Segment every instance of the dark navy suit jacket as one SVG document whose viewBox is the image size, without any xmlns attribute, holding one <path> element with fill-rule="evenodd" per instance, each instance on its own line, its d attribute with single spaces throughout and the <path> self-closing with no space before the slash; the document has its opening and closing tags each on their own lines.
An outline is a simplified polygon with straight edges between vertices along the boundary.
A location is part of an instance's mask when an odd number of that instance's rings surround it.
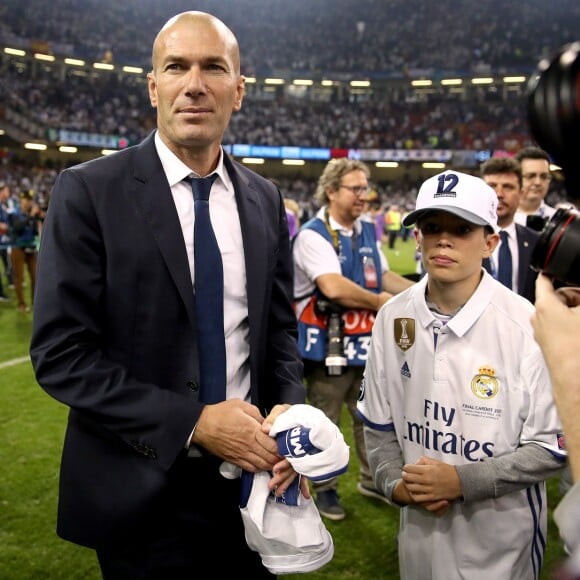
<svg viewBox="0 0 580 580">
<path fill-rule="evenodd" d="M 168 486 L 168 471 L 184 451 L 184 446 L 203 407 L 198 401 L 199 382 L 192 281 L 178 214 L 151 134 L 143 143 L 123 151 L 66 169 L 59 175 L 53 190 L 43 230 L 39 256 L 33 329 L 30 352 L 38 383 L 52 396 L 70 408 L 61 467 L 57 532 L 65 539 L 94 548 L 101 544 L 111 531 L 137 517 Z M 280 191 L 269 181 L 226 157 L 225 163 L 233 183 L 241 223 L 247 280 L 251 389 L 251 400 L 264 413 L 277 403 L 303 403 L 302 364 L 296 344 L 296 320 L 292 305 L 292 266 L 285 209 Z"/>
<path fill-rule="evenodd" d="M 532 269 L 530 265 L 533 251 L 540 236 L 538 232 L 519 224 L 515 224 L 518 252 L 518 293 L 533 303 L 535 302 L 535 282 L 539 272 Z M 493 271 L 489 259 L 484 259 L 483 264 L 484 268 L 493 275 Z"/>
</svg>

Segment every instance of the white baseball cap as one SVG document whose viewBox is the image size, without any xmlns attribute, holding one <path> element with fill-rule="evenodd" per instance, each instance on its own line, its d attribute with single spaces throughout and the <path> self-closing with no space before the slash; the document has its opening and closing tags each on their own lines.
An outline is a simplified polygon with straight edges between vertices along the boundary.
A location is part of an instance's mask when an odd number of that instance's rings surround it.
<svg viewBox="0 0 580 580">
<path fill-rule="evenodd" d="M 403 220 L 403 225 L 407 227 L 414 225 L 420 217 L 428 211 L 439 210 L 448 212 L 477 225 L 493 227 L 494 232 L 498 232 L 497 215 L 498 198 L 494 189 L 478 177 L 455 171 L 445 171 L 427 179 L 422 185 L 417 196 L 415 210 L 409 213 Z"/>
</svg>

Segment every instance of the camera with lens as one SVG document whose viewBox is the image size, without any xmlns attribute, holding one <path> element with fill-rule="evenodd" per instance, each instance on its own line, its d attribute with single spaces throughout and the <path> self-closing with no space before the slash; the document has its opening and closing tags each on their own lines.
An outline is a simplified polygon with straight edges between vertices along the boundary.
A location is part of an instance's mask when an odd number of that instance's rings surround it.
<svg viewBox="0 0 580 580">
<path fill-rule="evenodd" d="M 536 214 L 529 214 L 526 219 L 526 227 L 534 230 L 538 232 L 542 231 L 548 222 L 548 218 L 546 218 Z"/>
<path fill-rule="evenodd" d="M 545 226 L 535 247 L 531 260 L 531 265 L 535 270 L 540 271 L 553 278 L 568 285 L 580 286 L 580 215 L 576 210 L 559 208 Z"/>
<path fill-rule="evenodd" d="M 539 146 L 543 148 L 563 170 L 568 198 L 576 208 L 580 207 L 580 172 L 577 167 L 580 154 L 580 42 L 574 42 L 563 46 L 553 59 L 541 61 L 538 66 L 537 75 L 532 75 L 528 89 L 528 120 L 532 134 Z M 540 236 L 531 258 L 531 267 L 565 284 L 580 286 L 580 212 L 570 208 L 559 208 L 549 221 L 543 225 Z"/>
<path fill-rule="evenodd" d="M 341 306 L 323 297 L 316 299 L 315 306 L 316 315 L 327 317 L 327 339 L 325 363 L 326 369 L 327 376 L 339 376 L 346 371 L 347 361 L 344 349 L 344 322 L 342 317 L 343 309 Z"/>
</svg>

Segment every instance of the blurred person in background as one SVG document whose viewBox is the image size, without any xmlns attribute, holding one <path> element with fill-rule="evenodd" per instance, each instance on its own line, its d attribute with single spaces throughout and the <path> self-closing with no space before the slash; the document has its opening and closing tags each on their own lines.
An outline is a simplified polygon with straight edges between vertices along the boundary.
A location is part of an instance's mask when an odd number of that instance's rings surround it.
<svg viewBox="0 0 580 580">
<path fill-rule="evenodd" d="M 61 171 L 52 191 L 42 234 L 30 353 L 37 380 L 46 392 L 70 409 L 61 464 L 57 532 L 63 539 L 95 549 L 105 580 L 182 579 L 203 576 L 208 569 L 224 577 L 273 578 L 257 553 L 249 549 L 240 512 L 241 480 L 220 475 L 223 461 L 253 473 L 269 471 L 269 488 L 281 496 L 297 477 L 288 460 L 279 456 L 276 440 L 268 434 L 273 420 L 293 403 L 304 403 L 305 396 L 292 301 L 292 265 L 287 222 L 282 195 L 274 184 L 226 156 L 221 143 L 232 114 L 241 109 L 245 86 L 237 39 L 223 22 L 209 14 L 194 11 L 177 14 L 164 25 L 153 42 L 152 69 L 147 76 L 150 102 L 157 114 L 157 128 L 141 144 Z M 220 305 L 211 314 L 215 320 L 223 304 L 223 318 L 212 332 L 200 324 L 204 313 L 197 299 L 203 292 L 198 270 L 209 247 L 217 245 L 211 264 L 223 277 L 215 287 Z M 203 219 L 200 203 L 206 207 L 206 227 L 215 234 L 196 242 Z M 205 186 L 209 199 L 194 201 L 194 190 Z M 215 359 L 216 352 L 203 352 L 208 343 L 225 354 Z M 310 498 L 306 479 L 300 485 L 304 496 Z M 218 392 L 207 390 L 214 382 Z"/>
<path fill-rule="evenodd" d="M 550 168 L 550 158 L 547 152 L 538 147 L 532 146 L 521 149 L 514 158 L 520 163 L 522 175 L 522 186 L 523 194 L 517 211 L 514 217 L 514 221 L 524 226 L 529 225 L 538 230 L 542 229 L 542 225 L 555 213 L 556 209 L 546 203 L 545 199 L 549 192 L 552 179 Z M 528 216 L 537 216 L 541 220 L 536 224 L 528 220 Z"/>
<path fill-rule="evenodd" d="M 402 220 L 401 227 L 401 241 L 406 242 L 412 234 L 413 230 L 413 227 L 408 227 L 404 225 L 404 218 L 413 210 L 412 206 L 406 206 L 402 213 L 401 220 Z"/>
<path fill-rule="evenodd" d="M 371 189 L 367 197 L 367 201 L 364 214 L 360 218 L 366 219 L 375 225 L 375 233 L 377 241 L 382 251 L 382 245 L 384 236 L 384 217 L 385 217 L 379 194 L 376 190 Z"/>
<path fill-rule="evenodd" d="M 388 238 L 388 247 L 391 251 L 396 249 L 396 242 L 402 227 L 402 214 L 398 205 L 396 204 L 392 204 L 385 213 L 384 224 L 385 232 Z"/>
<path fill-rule="evenodd" d="M 17 307 L 20 312 L 25 313 L 30 311 L 30 307 L 26 300 L 24 288 L 25 284 L 25 270 L 28 274 L 30 305 L 34 303 L 36 280 L 38 245 L 44 213 L 34 199 L 34 193 L 31 189 L 19 192 L 19 208 L 8 216 L 8 229 L 11 249 L 10 253 L 14 285 L 17 301 Z"/>
<path fill-rule="evenodd" d="M 295 200 L 288 198 L 284 198 L 284 203 L 286 211 L 288 222 L 288 226 L 290 239 L 293 239 L 297 232 L 300 226 L 300 208 L 298 204 Z"/>
<path fill-rule="evenodd" d="M 5 277 L 5 282 L 8 287 L 13 285 L 12 267 L 9 254 L 10 244 L 9 225 L 8 223 L 9 215 L 14 210 L 10 206 L 10 189 L 6 181 L 0 181 L 0 259 L 2 263 L 4 272 L 0 274 L 0 302 L 5 302 L 9 300 L 4 284 L 3 277 Z"/>
<path fill-rule="evenodd" d="M 502 238 L 502 231 L 506 232 L 504 236 L 508 241 L 509 253 L 507 257 L 512 272 L 510 289 L 523 296 L 533 303 L 535 298 L 535 283 L 538 273 L 530 267 L 532 254 L 540 236 L 538 232 L 514 222 L 514 218 L 523 197 L 521 167 L 518 161 L 513 158 L 505 157 L 492 157 L 481 165 L 480 171 L 482 179 L 493 188 L 498 197 L 497 219 L 500 230 L 500 242 L 489 259 L 484 259 L 483 266 L 497 279 L 501 263 L 506 261 L 506 254 L 501 251 L 501 247 L 504 242 Z"/>
<path fill-rule="evenodd" d="M 344 404 L 351 418 L 356 453 L 359 463 L 359 480 L 357 488 L 362 495 L 384 501 L 384 496 L 376 490 L 368 464 L 361 421 L 356 417 L 356 406 L 375 313 L 391 296 L 411 286 L 412 282 L 389 270 L 385 256 L 378 248 L 374 224 L 362 218 L 370 190 L 368 181 L 370 174 L 368 166 L 361 161 L 342 158 L 329 161 L 318 180 L 316 198 L 322 206 L 314 218 L 302 225 L 295 239 L 293 248 L 294 270 L 294 292 L 299 332 L 299 347 L 305 366 L 304 371 L 309 402 L 324 412 L 338 426 Z M 329 375 L 326 360 L 329 343 L 329 313 L 320 310 L 324 304 L 339 313 L 344 323 L 344 341 L 345 364 L 340 374 Z M 332 520 L 342 520 L 347 516 L 338 494 L 338 477 L 320 482 L 312 482 L 320 514 Z"/>
</svg>

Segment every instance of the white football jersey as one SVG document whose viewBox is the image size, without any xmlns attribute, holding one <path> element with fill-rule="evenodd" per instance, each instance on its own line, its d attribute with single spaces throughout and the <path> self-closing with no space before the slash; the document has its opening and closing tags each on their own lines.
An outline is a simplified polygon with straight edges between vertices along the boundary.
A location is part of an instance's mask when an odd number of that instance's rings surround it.
<svg viewBox="0 0 580 580">
<path fill-rule="evenodd" d="M 549 374 L 540 350 L 534 339 L 530 319 L 534 306 L 485 273 L 476 291 L 459 312 L 444 325 L 428 308 L 425 298 L 427 276 L 409 289 L 394 297 L 380 309 L 375 322 L 358 409 L 367 427 L 385 431 L 394 429 L 406 463 L 414 463 L 423 455 L 456 466 L 507 455 L 523 444 L 534 442 L 555 454 L 564 458 L 560 420 L 552 398 Z M 402 508 L 399 535 L 401 578 L 411 580 L 497 579 L 524 580 L 538 578 L 546 539 L 548 509 L 544 482 L 497 498 L 468 503 L 455 502 L 443 517 L 435 517 L 422 508 L 410 506 Z"/>
</svg>

